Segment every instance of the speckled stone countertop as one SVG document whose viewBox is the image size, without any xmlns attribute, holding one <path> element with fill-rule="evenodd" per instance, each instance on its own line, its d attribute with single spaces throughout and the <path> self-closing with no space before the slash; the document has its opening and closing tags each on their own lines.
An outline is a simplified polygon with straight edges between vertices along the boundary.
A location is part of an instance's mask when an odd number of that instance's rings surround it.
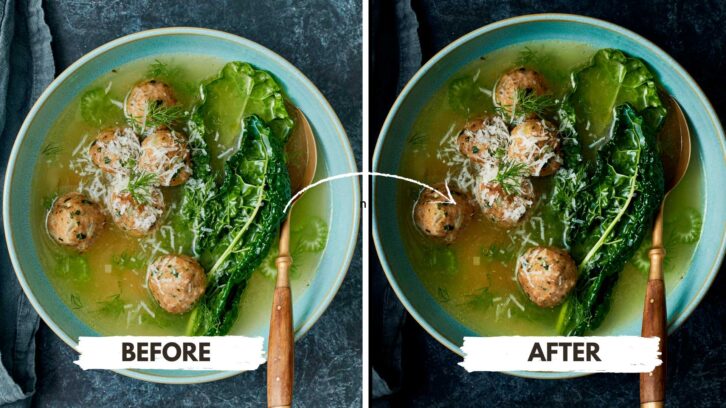
<svg viewBox="0 0 726 408">
<path fill-rule="evenodd" d="M 53 41 L 52 46 L 58 73 L 91 49 L 123 35 L 147 29 L 172 26 L 193 26 L 217 29 L 246 37 L 275 51 L 295 65 L 315 83 L 330 102 L 345 126 L 360 167 L 361 125 L 361 6 L 356 0 L 274 1 L 190 1 L 156 0 L 152 2 L 132 0 L 75 0 L 43 2 Z M 42 323 L 38 336 L 37 363 L 38 385 L 33 404 L 40 407 L 98 406 L 129 407 L 147 406 L 188 407 L 209 406 L 266 407 L 265 368 L 209 384 L 177 386 L 142 382 L 107 371 L 84 371 L 71 362 L 78 356 Z M 296 407 L 353 407 L 361 405 L 361 270 L 360 245 L 342 287 L 327 311 L 313 328 L 296 346 Z"/>
<path fill-rule="evenodd" d="M 420 26 L 419 31 L 424 62 L 457 38 L 479 27 L 501 19 L 526 14 L 553 12 L 580 14 L 607 20 L 632 30 L 654 42 L 682 64 L 700 85 L 713 105 L 722 122 L 726 122 L 726 89 L 723 78 L 726 67 L 726 2 L 721 0 L 701 1 L 625 1 L 597 0 L 587 1 L 489 0 L 483 1 L 461 0 L 422 0 L 412 1 Z M 399 393 L 373 406 L 382 407 L 416 406 L 423 407 L 495 406 L 500 407 L 538 406 L 616 407 L 638 405 L 638 375 L 602 374 L 570 380 L 553 381 L 524 379 L 497 373 L 469 373 L 456 364 L 462 360 L 430 336 L 412 319 L 408 316 L 399 340 L 403 343 L 403 363 L 404 375 Z M 726 290 L 726 273 L 722 265 L 721 273 L 693 315 L 669 338 L 668 397 L 667 407 L 724 407 L 726 395 L 726 314 L 723 297 Z M 380 333 L 381 310 L 375 308 L 387 297 L 394 297 L 379 267 L 372 259 L 371 282 L 371 333 Z M 372 96 L 373 103 L 371 130 L 377 132 L 393 98 Z M 387 362 L 381 361 L 373 350 L 370 361 L 385 369 Z M 381 344 L 374 334 L 371 341 L 372 350 Z M 375 78 L 380 84 L 387 78 Z M 380 54 L 385 55 L 394 44 Z"/>
</svg>

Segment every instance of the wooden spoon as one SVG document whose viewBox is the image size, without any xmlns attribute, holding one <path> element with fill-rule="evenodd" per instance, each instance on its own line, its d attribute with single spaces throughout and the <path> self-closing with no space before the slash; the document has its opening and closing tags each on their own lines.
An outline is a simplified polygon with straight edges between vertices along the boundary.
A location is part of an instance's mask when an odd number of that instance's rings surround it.
<svg viewBox="0 0 726 408">
<path fill-rule="evenodd" d="M 290 407 L 292 403 L 294 370 L 294 334 L 292 314 L 292 301 L 289 277 L 289 271 L 293 261 L 290 255 L 290 216 L 293 207 L 291 207 L 286 218 L 281 227 L 279 243 L 279 256 L 275 259 L 278 273 L 273 299 L 268 345 L 267 374 L 267 395 L 268 407 Z M 290 103 L 286 103 L 287 110 L 293 115 L 296 125 L 294 130 L 286 145 L 288 171 L 290 176 L 292 195 L 311 184 L 315 174 L 317 165 L 317 154 L 315 137 L 309 124 L 303 113 Z"/>
<path fill-rule="evenodd" d="M 664 406 L 665 399 L 667 342 L 666 299 L 664 279 L 662 266 L 665 255 L 662 238 L 663 232 L 663 220 L 665 201 L 669 193 L 674 189 L 684 176 L 689 164 L 691 152 L 690 133 L 686 118 L 677 102 L 664 92 L 661 97 L 669 104 L 669 113 L 663 128 L 660 133 L 658 141 L 661 147 L 661 157 L 664 166 L 665 184 L 666 194 L 655 219 L 652 237 L 652 248 L 649 252 L 650 262 L 650 270 L 646 292 L 641 335 L 645 337 L 660 337 L 659 349 L 663 363 L 651 372 L 640 374 L 640 395 L 641 407 L 655 408 Z"/>
</svg>

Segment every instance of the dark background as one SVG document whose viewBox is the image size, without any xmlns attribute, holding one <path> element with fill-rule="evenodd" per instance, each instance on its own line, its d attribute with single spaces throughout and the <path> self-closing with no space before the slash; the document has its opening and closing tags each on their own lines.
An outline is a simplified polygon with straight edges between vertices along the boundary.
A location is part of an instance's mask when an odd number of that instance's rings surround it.
<svg viewBox="0 0 726 408">
<path fill-rule="evenodd" d="M 394 395 L 374 401 L 375 407 L 542 406 L 617 407 L 638 405 L 638 376 L 628 374 L 601 374 L 570 380 L 532 380 L 494 373 L 468 373 L 457 364 L 462 359 L 430 337 L 409 315 L 404 315 L 401 332 L 391 331 L 391 320 L 395 324 L 396 311 L 402 307 L 393 293 L 380 268 L 376 256 L 371 254 L 371 299 L 370 303 L 371 359 L 374 369 L 393 387 Z M 489 23 L 518 15 L 551 12 L 578 14 L 604 19 L 634 31 L 657 44 L 684 66 L 700 85 L 712 103 L 722 121 L 726 118 L 726 23 L 726 1 L 706 1 L 537 1 L 411 0 L 418 23 L 424 64 L 438 51 L 460 36 Z M 669 338 L 668 351 L 669 360 L 667 407 L 709 407 L 724 406 L 726 369 L 725 321 L 726 315 L 721 297 L 726 289 L 726 277 L 722 272 L 689 320 Z M 394 1 L 371 0 L 371 144 L 372 148 L 384 119 L 397 94 L 399 58 Z M 395 350 L 395 344 L 402 344 L 400 359 Z"/>
<path fill-rule="evenodd" d="M 277 1 L 182 1 L 164 0 L 144 1 L 126 0 L 77 1 L 43 1 L 46 19 L 53 37 L 52 47 L 58 73 L 84 54 L 105 43 L 126 34 L 153 28 L 173 26 L 193 26 L 217 29 L 244 36 L 277 52 L 305 73 L 319 88 L 333 106 L 347 131 L 360 169 L 361 127 L 361 6 L 357 0 Z M 266 406 L 265 367 L 214 383 L 178 386 L 147 383 L 107 371 L 84 371 L 72 363 L 78 355 L 42 324 L 38 334 L 37 366 L 38 382 L 33 404 L 39 407 L 114 406 L 125 407 L 148 406 L 214 406 L 257 407 Z M 295 407 L 352 407 L 361 405 L 361 257 L 359 248 L 342 287 L 327 311 L 307 335 L 296 344 Z"/>
</svg>

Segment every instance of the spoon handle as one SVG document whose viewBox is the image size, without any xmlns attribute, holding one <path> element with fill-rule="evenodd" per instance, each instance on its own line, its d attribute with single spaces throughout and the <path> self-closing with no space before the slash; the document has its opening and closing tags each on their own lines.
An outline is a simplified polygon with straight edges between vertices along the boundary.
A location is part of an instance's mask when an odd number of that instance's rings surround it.
<svg viewBox="0 0 726 408">
<path fill-rule="evenodd" d="M 268 407 L 290 407 L 292 403 L 294 370 L 294 337 L 292 317 L 292 299 L 289 281 L 289 269 L 292 263 L 292 259 L 289 253 L 290 229 L 290 221 L 289 216 L 284 222 L 281 228 L 279 247 L 279 255 L 276 260 L 278 273 L 276 286 L 273 297 L 268 347 L 267 370 L 267 393 Z"/>
<path fill-rule="evenodd" d="M 640 395 L 641 407 L 655 408 L 664 406 L 665 397 L 666 375 L 667 330 L 666 317 L 666 300 L 662 266 L 665 253 L 662 242 L 663 222 L 663 204 L 655 220 L 653 232 L 653 246 L 649 252 L 650 262 L 650 272 L 646 292 L 641 336 L 646 337 L 660 337 L 659 349 L 663 363 L 655 368 L 651 373 L 640 373 Z"/>
</svg>

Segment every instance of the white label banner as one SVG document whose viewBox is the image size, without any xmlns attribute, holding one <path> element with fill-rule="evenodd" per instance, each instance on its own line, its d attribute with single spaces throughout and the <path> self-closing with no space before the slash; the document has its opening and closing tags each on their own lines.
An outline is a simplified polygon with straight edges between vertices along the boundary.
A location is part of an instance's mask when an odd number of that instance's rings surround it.
<svg viewBox="0 0 726 408">
<path fill-rule="evenodd" d="M 265 362 L 262 337 L 226 336 L 213 337 L 203 336 L 196 337 L 170 336 L 112 336 L 110 337 L 80 337 L 78 348 L 80 355 L 75 363 L 85 370 L 92 369 L 166 369 L 189 370 L 228 370 L 241 371 L 254 370 Z"/>
<path fill-rule="evenodd" d="M 585 337 L 529 337 L 513 336 L 511 337 L 465 337 L 462 350 L 465 354 L 464 362 L 458 363 L 470 372 L 479 371 L 529 371 L 552 372 L 598 372 L 631 373 L 650 372 L 662 363 L 658 349 L 659 337 L 646 338 L 635 336 Z"/>
</svg>

